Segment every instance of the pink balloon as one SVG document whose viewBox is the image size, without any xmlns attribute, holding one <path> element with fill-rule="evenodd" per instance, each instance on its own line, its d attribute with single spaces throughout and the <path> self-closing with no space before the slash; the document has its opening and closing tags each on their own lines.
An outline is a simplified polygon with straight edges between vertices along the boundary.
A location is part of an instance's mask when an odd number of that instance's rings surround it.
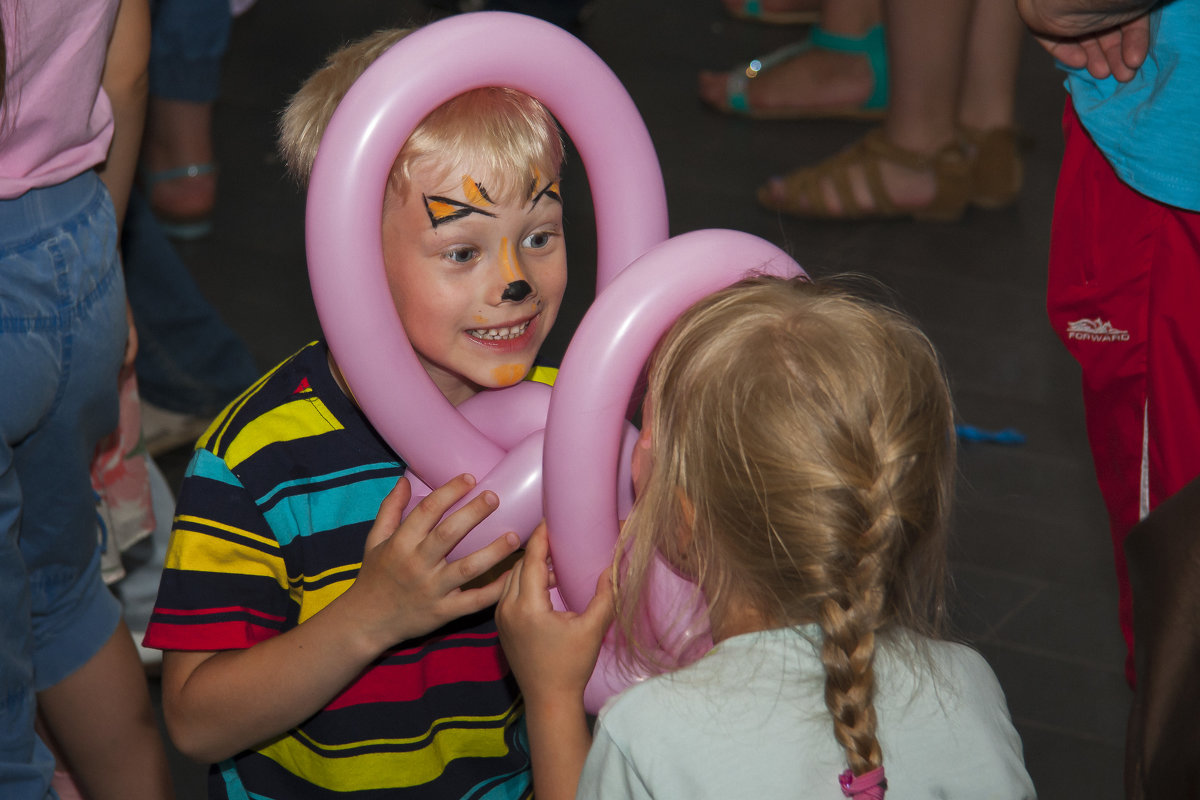
<svg viewBox="0 0 1200 800">
<path fill-rule="evenodd" d="M 386 182 L 397 153 L 422 117 L 449 99 L 473 88 L 506 85 L 541 99 L 568 132 L 587 170 L 596 213 L 598 249 L 597 286 L 599 292 L 628 263 L 668 235 L 665 190 L 650 134 L 623 86 L 602 60 L 577 39 L 554 25 L 529 17 L 500 11 L 453 16 L 419 29 L 386 52 L 352 86 L 332 118 L 319 149 L 310 182 L 307 207 L 307 245 L 310 279 L 317 312 L 327 341 L 360 406 L 386 441 L 408 461 L 412 473 L 427 485 L 439 485 L 466 471 L 500 496 L 500 507 L 479 529 L 474 540 L 489 541 L 509 529 L 526 538 L 542 515 L 540 489 L 532 481 L 541 468 L 535 442 L 505 446 L 486 436 L 446 400 L 421 368 L 393 307 L 384 272 L 381 240 L 382 206 Z M 503 392 L 486 392 L 478 402 L 486 404 Z"/>
<path fill-rule="evenodd" d="M 681 235 L 657 245 L 630 265 L 596 298 L 569 344 L 551 400 L 547 421 L 544 460 L 545 505 L 558 588 L 569 609 L 581 612 L 593 595 L 598 577 L 612 561 L 618 534 L 617 498 L 619 469 L 618 450 L 627 405 L 643 366 L 659 338 L 685 309 L 705 296 L 751 274 L 804 275 L 794 260 L 776 246 L 750 234 L 723 230 L 704 230 Z M 667 641 L 665 654 L 683 663 L 711 647 L 693 586 L 660 563 L 655 571 L 651 599 L 656 633 Z M 587 705 L 594 713 L 605 698 L 637 678 L 618 669 L 611 647 L 606 647 L 588 690 Z"/>
<path fill-rule="evenodd" d="M 541 517 L 544 497 L 561 597 L 555 592 L 556 607 L 584 608 L 613 553 L 618 523 L 631 505 L 630 455 L 638 434 L 623 417 L 638 374 L 655 341 L 681 311 L 697 299 L 753 271 L 795 275 L 801 271 L 787 255 L 759 238 L 728 231 L 701 231 L 668 241 L 665 190 L 651 139 L 631 99 L 608 67 L 588 47 L 557 27 L 522 15 L 489 12 L 451 17 L 417 30 L 379 58 L 350 89 L 330 122 L 314 164 L 307 204 L 307 250 L 314 301 L 325 336 L 360 406 L 389 445 L 407 460 L 418 497 L 464 471 L 501 497 L 500 507 L 457 546 L 450 558 L 463 556 L 511 529 L 525 539 Z M 396 155 L 421 118 L 448 99 L 483 86 L 508 86 L 535 96 L 551 110 L 572 139 L 586 167 L 596 213 L 598 250 L 597 299 L 569 346 L 555 391 L 530 383 L 481 393 L 456 409 L 441 394 L 420 365 L 392 305 L 384 271 L 381 236 L 383 193 Z M 651 593 L 654 618 L 648 622 L 681 662 L 709 649 L 703 606 L 695 606 L 695 588 L 660 563 L 656 565 Z M 589 710 L 640 676 L 624 674 L 607 646 L 587 691 Z"/>
</svg>

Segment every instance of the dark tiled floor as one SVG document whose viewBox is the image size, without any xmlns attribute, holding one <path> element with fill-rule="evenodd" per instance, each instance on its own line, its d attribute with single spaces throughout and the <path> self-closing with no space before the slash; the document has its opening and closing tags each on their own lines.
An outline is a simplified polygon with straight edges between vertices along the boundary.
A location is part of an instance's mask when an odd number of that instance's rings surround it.
<svg viewBox="0 0 1200 800">
<path fill-rule="evenodd" d="M 1077 369 L 1054 337 L 1044 317 L 1044 275 L 1052 194 L 1060 151 L 1061 84 L 1047 58 L 1028 40 L 1020 78 L 1019 123 L 1032 137 L 1026 190 L 1014 208 L 970 214 L 958 225 L 818 224 L 778 218 L 755 207 L 752 191 L 766 175 L 830 154 L 866 129 L 850 122 L 748 122 L 709 114 L 694 97 L 695 73 L 703 67 L 725 67 L 789 41 L 797 31 L 727 21 L 716 2 L 598 0 L 580 35 L 618 74 L 639 106 L 658 148 L 668 190 L 672 233 L 716 226 L 750 231 L 785 247 L 813 274 L 853 271 L 878 277 L 920 320 L 945 354 L 962 420 L 986 428 L 1016 427 L 1029 438 L 1022 446 L 964 445 L 954 547 L 958 626 L 987 656 L 1004 686 L 1041 797 L 1120 797 L 1123 729 L 1130 695 L 1121 675 L 1123 648 L 1115 623 L 1115 588 L 1105 520 L 1084 438 Z M 217 146 L 222 174 L 215 234 L 180 249 L 200 284 L 249 344 L 262 367 L 271 366 L 318 332 L 304 268 L 302 195 L 284 180 L 273 146 L 275 116 L 299 81 L 337 44 L 381 26 L 427 19 L 433 12 L 416 0 L 357 0 L 351 4 L 310 0 L 264 0 L 236 23 L 217 120 Z M 566 179 L 573 282 L 552 350 L 560 352 L 591 294 L 587 266 L 593 256 L 586 179 L 576 159 Z M 203 769 L 178 761 L 181 798 L 201 797 Z M 184 456 L 176 452 L 162 461 L 168 475 L 177 481 Z"/>
</svg>

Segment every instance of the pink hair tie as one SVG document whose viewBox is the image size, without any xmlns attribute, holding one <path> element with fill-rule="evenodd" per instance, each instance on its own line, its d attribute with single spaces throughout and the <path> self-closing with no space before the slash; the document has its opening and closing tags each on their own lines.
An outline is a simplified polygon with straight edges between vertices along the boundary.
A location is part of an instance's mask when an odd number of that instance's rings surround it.
<svg viewBox="0 0 1200 800">
<path fill-rule="evenodd" d="M 881 766 L 856 777 L 849 768 L 839 776 L 839 784 L 844 795 L 849 798 L 862 798 L 862 800 L 883 800 L 887 785 L 883 767 Z"/>
</svg>

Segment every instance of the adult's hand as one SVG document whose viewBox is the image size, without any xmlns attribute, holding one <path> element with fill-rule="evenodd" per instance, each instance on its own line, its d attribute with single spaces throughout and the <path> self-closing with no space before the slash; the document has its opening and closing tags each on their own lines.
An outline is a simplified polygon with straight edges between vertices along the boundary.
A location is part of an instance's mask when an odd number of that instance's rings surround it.
<svg viewBox="0 0 1200 800">
<path fill-rule="evenodd" d="M 1149 50 L 1149 12 L 1157 3 L 1153 0 L 1017 0 L 1018 11 L 1041 45 L 1060 62 L 1071 68 L 1086 68 L 1093 77 L 1101 79 L 1111 76 L 1122 82 L 1130 81 L 1144 62 Z"/>
</svg>

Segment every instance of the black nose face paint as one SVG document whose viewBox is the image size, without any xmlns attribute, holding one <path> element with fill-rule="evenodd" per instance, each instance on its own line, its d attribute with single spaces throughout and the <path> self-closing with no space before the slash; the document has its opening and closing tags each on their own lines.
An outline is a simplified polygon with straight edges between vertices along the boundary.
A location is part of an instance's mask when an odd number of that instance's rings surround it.
<svg viewBox="0 0 1200 800">
<path fill-rule="evenodd" d="M 523 300 L 533 292 L 532 288 L 528 282 L 524 280 L 516 280 L 509 283 L 504 290 L 501 297 L 501 301 L 510 301 L 519 302 Z"/>
</svg>

